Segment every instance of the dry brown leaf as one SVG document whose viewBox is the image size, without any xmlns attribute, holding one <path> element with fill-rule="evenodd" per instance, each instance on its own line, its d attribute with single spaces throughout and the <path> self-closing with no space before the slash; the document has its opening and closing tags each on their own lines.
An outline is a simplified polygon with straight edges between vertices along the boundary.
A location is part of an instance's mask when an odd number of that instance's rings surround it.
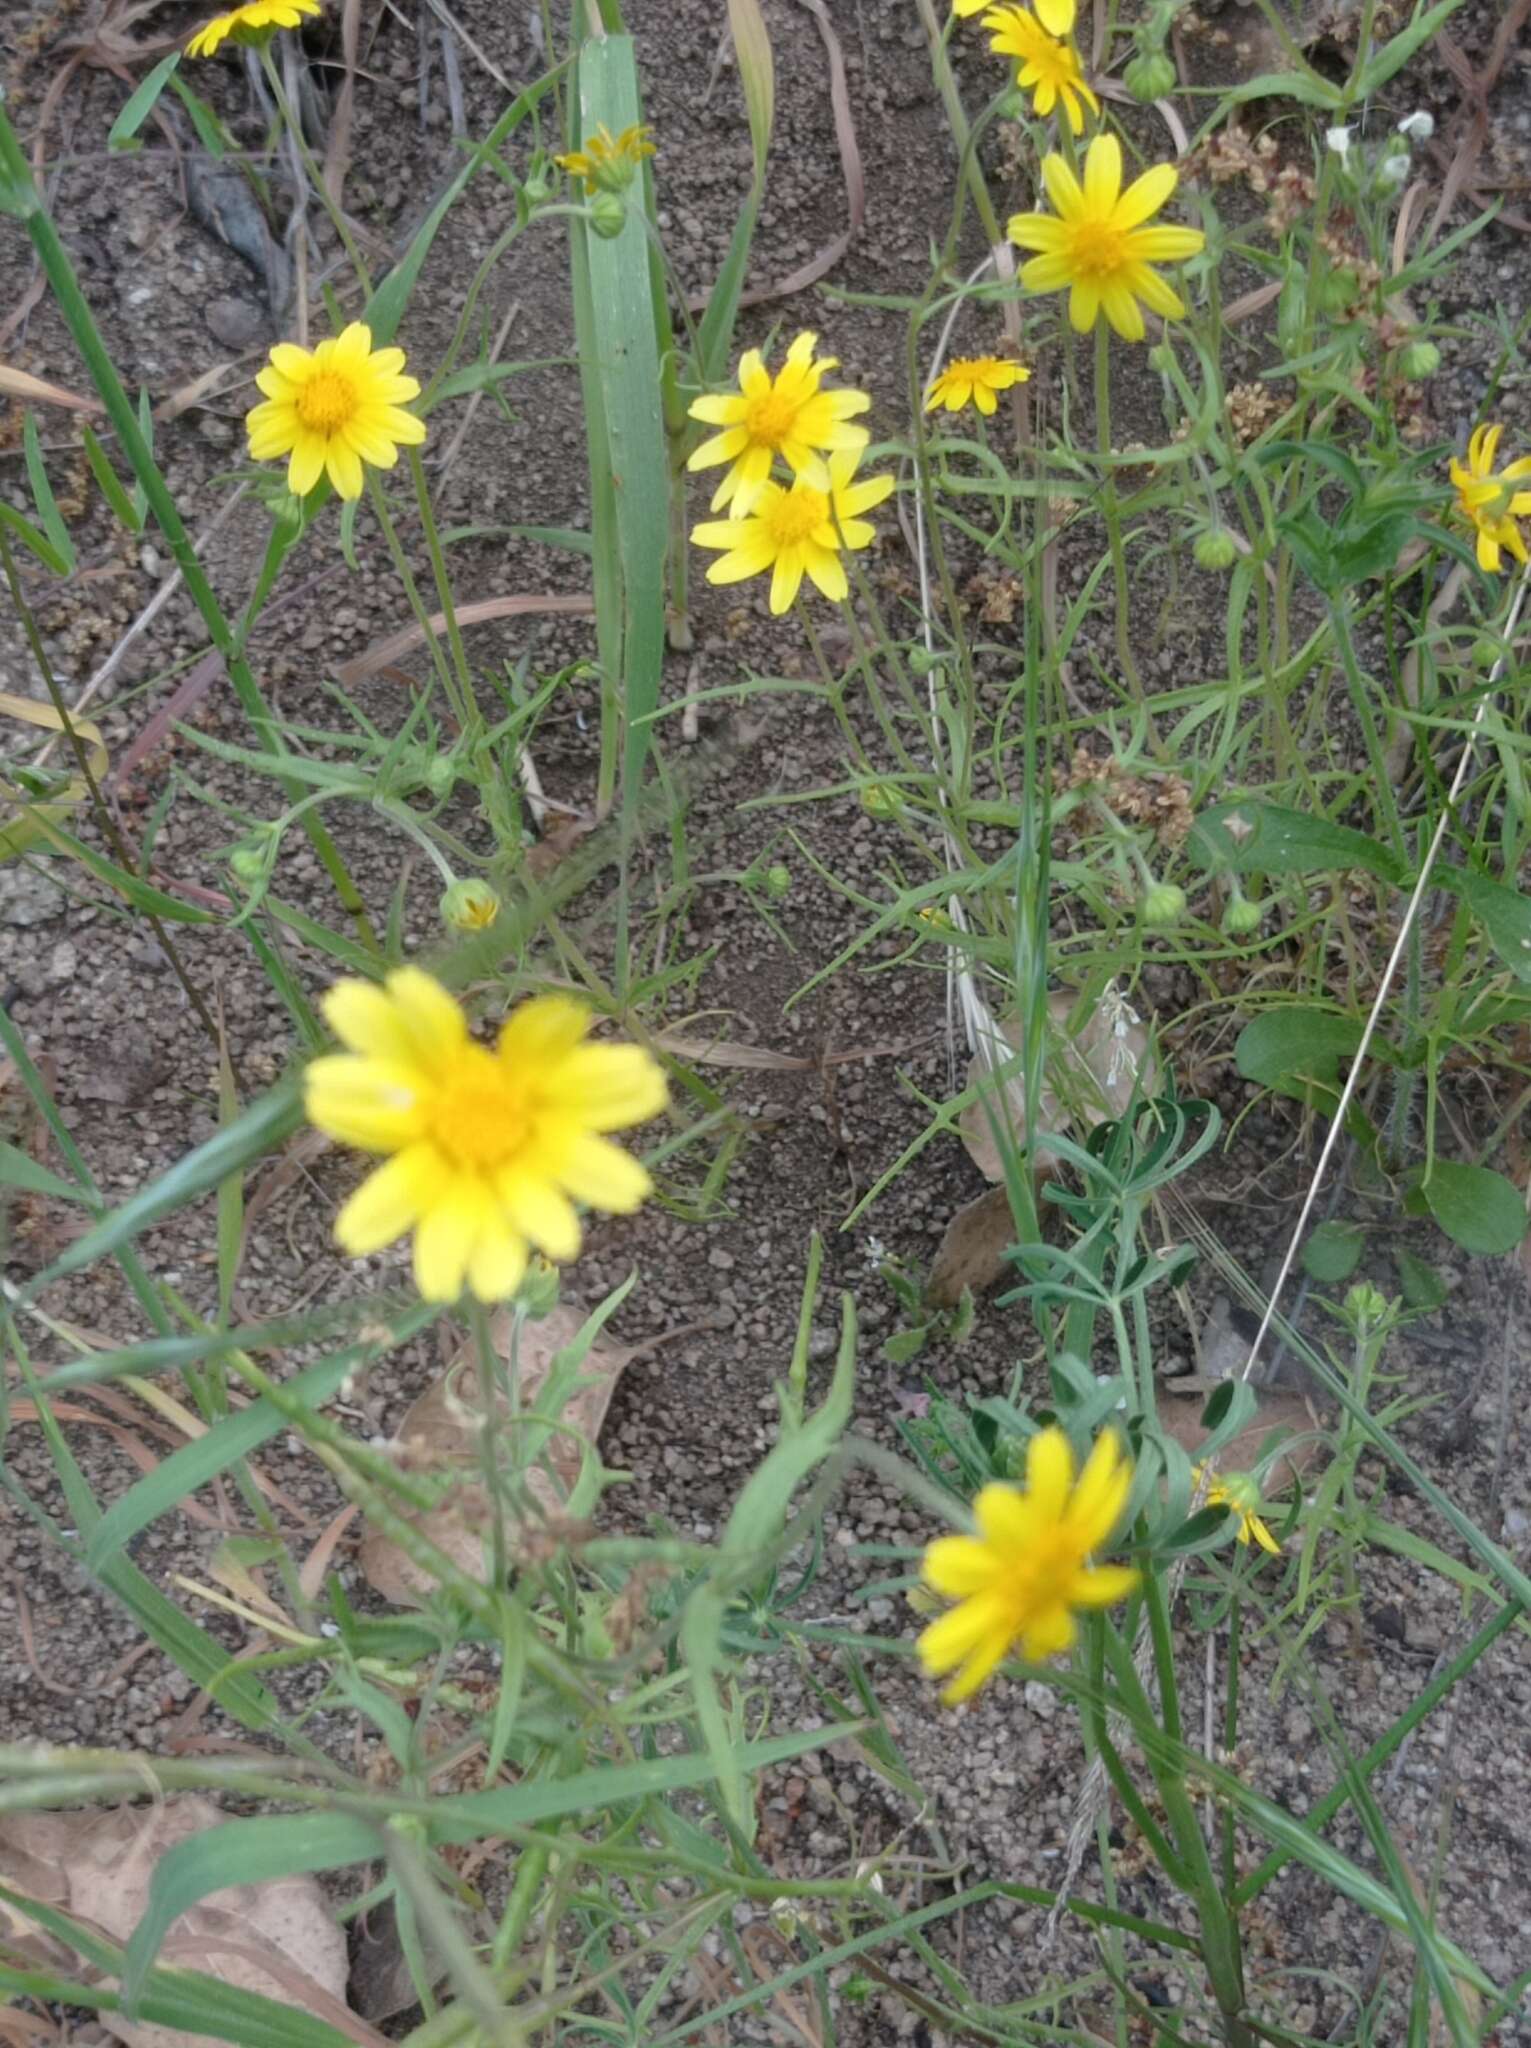
<svg viewBox="0 0 1531 2048">
<path fill-rule="evenodd" d="M 227 1888 L 200 1901 L 171 1926 L 161 1956 L 171 1966 L 191 1967 L 232 1987 L 256 1992 L 322 2018 L 368 2048 L 382 2040 L 346 2008 L 347 1944 L 314 1877 L 301 1875 Z M 156 1863 L 173 1846 L 220 1825 L 226 1816 L 208 1800 L 188 1794 L 151 1806 L 60 1812 L 24 1812 L 0 1816 L 0 1879 L 13 1890 L 79 1918 L 119 1942 L 126 1941 L 144 1912 Z M 99 2021 L 130 2048 L 181 2048 L 201 2037 L 103 2009 Z M 0 1936 L 57 1965 L 67 1951 L 17 1910 L 0 1904 Z M 69 1968 L 83 1967 L 72 1955 Z"/>
<path fill-rule="evenodd" d="M 53 404 L 76 410 L 98 412 L 102 410 L 100 402 L 93 397 L 74 393 L 12 365 L 0 363 L 0 393 L 27 401 Z"/>
<path fill-rule="evenodd" d="M 1038 1127 L 1066 1135 L 1077 1118 L 1087 1129 L 1125 1112 L 1137 1090 L 1151 1096 L 1158 1076 L 1143 1027 L 1134 1021 L 1119 1038 L 1105 1006 L 1096 1003 L 1073 1038 L 1068 1036 L 1068 1021 L 1075 999 L 1063 990 L 1048 997 L 1053 1040 L 1047 1065 L 1048 1074 L 1066 1072 L 1065 1103 L 1049 1078 L 1042 1086 Z M 968 1154 L 990 1182 L 1002 1181 L 1004 1170 L 985 1103 L 980 1098 L 959 1113 L 958 1128 Z M 1000 1086 L 999 1119 L 1021 1140 L 1028 1129 L 1023 1079 L 1019 1073 L 1007 1076 Z M 1020 1024 L 1010 1019 L 998 1027 L 1012 1049 L 1020 1051 Z M 966 1084 L 971 1089 L 984 1080 L 988 1065 L 976 1058 L 969 1065 Z M 1033 1156 L 1033 1167 L 1039 1170 L 1055 1166 L 1058 1154 L 1042 1147 Z"/>
<path fill-rule="evenodd" d="M 948 1225 L 932 1266 L 925 1291 L 925 1301 L 933 1307 L 954 1308 L 967 1288 L 976 1296 L 995 1283 L 1006 1270 L 1005 1254 L 1016 1237 L 1007 1188 L 1001 1183 L 959 1209 Z"/>
<path fill-rule="evenodd" d="M 1322 1426 L 1310 1404 L 1302 1396 L 1277 1390 L 1260 1393 L 1255 1419 L 1216 1452 L 1216 1469 L 1237 1472 L 1248 1470 L 1254 1463 L 1267 1436 L 1274 1429 L 1284 1427 L 1305 1439 L 1277 1458 L 1261 1482 L 1267 1496 L 1281 1493 L 1321 1453 L 1323 1446 L 1312 1434 Z M 1209 1434 L 1200 1421 L 1206 1398 L 1205 1389 L 1188 1399 L 1173 1392 L 1174 1382 L 1161 1384 L 1157 1406 L 1158 1419 L 1164 1430 L 1195 1462 Z"/>
<path fill-rule="evenodd" d="M 408 1517 L 409 1525 L 476 1581 L 485 1577 L 492 1511 L 480 1479 L 479 1431 L 482 1417 L 477 1361 L 471 1338 L 462 1346 L 444 1373 L 408 1410 L 393 1441 L 402 1463 L 411 1471 L 460 1473 L 459 1482 L 436 1509 Z M 554 1432 L 545 1455 L 550 1471 L 539 1465 L 524 1474 L 528 1489 L 548 1514 L 560 1514 L 583 1464 L 583 1438 L 597 1438 L 618 1379 L 637 1351 L 596 1340 L 580 1366 L 581 1384 L 563 1410 L 564 1427 Z M 523 1323 L 517 1361 L 519 1397 L 523 1410 L 533 1410 L 557 1353 L 572 1343 L 587 1319 L 583 1310 L 561 1303 L 548 1317 Z M 374 1589 L 395 1604 L 418 1605 L 434 1589 L 436 1581 L 380 1530 L 369 1528 L 359 1551 L 360 1570 Z M 509 1354 L 512 1311 L 500 1309 L 491 1322 L 492 1340 L 502 1358 Z"/>
</svg>

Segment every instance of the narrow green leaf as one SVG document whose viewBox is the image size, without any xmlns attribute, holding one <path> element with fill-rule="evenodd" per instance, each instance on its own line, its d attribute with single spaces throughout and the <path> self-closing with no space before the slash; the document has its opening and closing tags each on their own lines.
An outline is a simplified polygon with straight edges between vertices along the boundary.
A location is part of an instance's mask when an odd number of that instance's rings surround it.
<svg viewBox="0 0 1531 2048">
<path fill-rule="evenodd" d="M 62 1276 L 79 1270 L 135 1238 L 163 1216 L 196 1200 L 230 1174 L 282 1142 L 302 1121 L 299 1082 L 295 1076 L 263 1095 L 237 1122 L 204 1143 L 109 1214 L 30 1283 L 23 1298 L 31 1301 Z"/>
<path fill-rule="evenodd" d="M 144 528 L 143 514 L 135 505 L 113 469 L 99 440 L 87 422 L 82 429 L 85 452 L 96 482 L 114 515 L 125 529 L 136 535 L 141 534 Z"/>
<path fill-rule="evenodd" d="M 229 153 L 232 146 L 231 140 L 212 107 L 187 85 L 183 77 L 173 74 L 169 83 L 186 109 L 204 149 L 217 161 L 222 161 Z"/>
<path fill-rule="evenodd" d="M 1472 870 L 1442 867 L 1432 877 L 1438 885 L 1457 894 L 1483 928 L 1496 952 L 1519 981 L 1531 982 L 1531 897 Z"/>
<path fill-rule="evenodd" d="M 32 806 L 26 816 L 36 829 L 36 835 L 74 860 L 140 911 L 153 912 L 165 920 L 196 924 L 215 923 L 214 915 L 172 896 L 126 870 L 59 825 L 46 807 Z"/>
<path fill-rule="evenodd" d="M 1344 103 L 1342 91 L 1315 72 L 1305 70 L 1301 72 L 1262 73 L 1225 93 L 1221 106 L 1230 107 L 1265 98 L 1292 100 L 1300 104 L 1332 112 L 1340 111 Z M 1221 110 L 1211 126 L 1219 125 Z"/>
<path fill-rule="evenodd" d="M 76 555 L 68 529 L 59 510 L 43 461 L 34 411 L 27 409 L 23 421 L 24 459 L 34 503 L 53 552 L 63 562 L 65 573 L 72 573 L 76 563 Z"/>
<path fill-rule="evenodd" d="M 1411 23 L 1377 50 L 1355 80 L 1348 94 L 1349 104 L 1359 105 L 1379 91 L 1445 23 L 1462 4 L 1464 0 L 1437 0 L 1437 4 L 1418 14 Z"/>
<path fill-rule="evenodd" d="M 69 573 L 69 565 L 57 552 L 38 528 L 0 499 L 0 520 L 53 574 L 62 576 Z"/>
<path fill-rule="evenodd" d="M 1448 1299 L 1449 1289 L 1433 1267 L 1401 1247 L 1394 1254 L 1403 1301 L 1409 1308 L 1424 1312 L 1436 1310 Z"/>
<path fill-rule="evenodd" d="M 41 1165 L 19 1148 L 8 1142 L 0 1142 L 0 1185 L 22 1191 L 89 1205 L 90 1197 L 78 1184 L 63 1179 Z"/>
<path fill-rule="evenodd" d="M 177 50 L 172 52 L 151 70 L 131 95 L 110 130 L 107 139 L 108 150 L 123 152 L 137 150 L 143 146 L 136 139 L 139 131 L 149 117 L 167 83 L 178 67 L 182 53 Z"/>
</svg>

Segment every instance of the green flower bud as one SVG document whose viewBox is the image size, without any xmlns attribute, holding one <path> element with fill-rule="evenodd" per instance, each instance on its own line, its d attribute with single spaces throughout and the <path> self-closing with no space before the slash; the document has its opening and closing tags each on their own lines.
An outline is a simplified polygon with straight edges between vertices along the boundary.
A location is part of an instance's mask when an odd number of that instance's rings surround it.
<svg viewBox="0 0 1531 2048">
<path fill-rule="evenodd" d="M 1366 1282 L 1360 1282 L 1349 1288 L 1342 1305 L 1345 1318 L 1358 1333 L 1377 1328 L 1389 1315 L 1389 1303 L 1376 1287 Z"/>
<path fill-rule="evenodd" d="M 229 866 L 236 879 L 252 887 L 263 879 L 267 871 L 267 858 L 265 850 L 259 842 L 247 841 L 233 848 L 229 855 Z"/>
<path fill-rule="evenodd" d="M 1179 82 L 1175 64 L 1165 51 L 1141 52 L 1126 65 L 1123 75 L 1123 83 L 1136 101 L 1147 103 L 1166 97 L 1176 89 Z"/>
<path fill-rule="evenodd" d="M 528 204 L 533 207 L 541 206 L 549 199 L 551 189 L 545 177 L 537 174 L 526 178 L 522 185 L 522 194 Z"/>
<path fill-rule="evenodd" d="M 1441 352 L 1435 344 L 1427 340 L 1416 340 L 1405 346 L 1399 353 L 1397 360 L 1400 373 L 1407 381 L 1421 381 L 1434 375 L 1441 366 Z"/>
<path fill-rule="evenodd" d="M 532 1319 L 544 1318 L 558 1305 L 560 1290 L 560 1276 L 558 1267 L 541 1253 L 534 1252 L 529 1259 L 527 1270 L 517 1296 L 518 1302 Z"/>
<path fill-rule="evenodd" d="M 590 224 L 595 233 L 604 239 L 614 239 L 622 233 L 627 221 L 627 208 L 623 199 L 614 192 L 602 190 L 593 194 L 589 201 L 587 211 Z"/>
<path fill-rule="evenodd" d="M 792 884 L 791 871 L 784 864 L 774 864 L 766 870 L 763 879 L 764 892 L 770 899 L 778 901 L 783 900 L 789 895 Z"/>
<path fill-rule="evenodd" d="M 1175 357 L 1172 345 L 1166 341 L 1155 344 L 1148 352 L 1147 360 L 1151 368 L 1162 375 L 1168 375 L 1175 367 Z"/>
<path fill-rule="evenodd" d="M 1225 934 L 1232 937 L 1249 936 L 1259 929 L 1264 913 L 1264 904 L 1250 900 L 1236 890 L 1225 910 L 1222 921 L 1222 928 Z"/>
<path fill-rule="evenodd" d="M 1185 911 L 1187 899 L 1184 890 L 1175 884 L 1159 881 L 1146 888 L 1141 901 L 1141 914 L 1144 924 L 1154 927 L 1163 927 L 1175 924 Z"/>
<path fill-rule="evenodd" d="M 890 819 L 896 815 L 900 807 L 897 791 L 877 783 L 868 783 L 861 789 L 860 797 L 863 808 L 869 816 L 878 819 Z"/>
<path fill-rule="evenodd" d="M 1029 102 L 1025 94 L 1013 87 L 999 98 L 997 110 L 999 117 L 1009 121 L 1022 122 L 1028 119 L 1031 111 Z"/>
<path fill-rule="evenodd" d="M 934 653 L 923 648 L 914 648 L 908 656 L 908 664 L 911 674 L 922 681 L 940 666 L 940 657 Z"/>
<path fill-rule="evenodd" d="M 1193 546 L 1194 559 L 1199 567 L 1210 572 L 1224 572 L 1233 565 L 1238 551 L 1232 537 L 1223 529 L 1211 528 L 1198 535 Z"/>
<path fill-rule="evenodd" d="M 476 877 L 456 880 L 446 889 L 440 900 L 439 910 L 443 923 L 450 929 L 465 932 L 482 931 L 491 926 L 499 916 L 501 908 L 500 898 L 487 882 Z"/>
<path fill-rule="evenodd" d="M 1343 314 L 1353 307 L 1359 295 L 1359 278 L 1355 271 L 1347 267 L 1332 270 L 1325 280 L 1321 292 L 1321 305 L 1324 312 L 1331 314 Z"/>
<path fill-rule="evenodd" d="M 456 767 L 449 756 L 439 756 L 430 760 L 425 769 L 424 778 L 430 793 L 438 799 L 444 799 L 450 795 L 456 779 Z"/>
</svg>

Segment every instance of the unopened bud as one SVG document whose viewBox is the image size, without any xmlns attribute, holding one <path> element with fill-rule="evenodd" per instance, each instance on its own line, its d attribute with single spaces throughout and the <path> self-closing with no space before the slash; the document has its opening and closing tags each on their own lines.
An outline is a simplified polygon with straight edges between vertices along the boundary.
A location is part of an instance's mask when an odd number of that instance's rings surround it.
<svg viewBox="0 0 1531 2048">
<path fill-rule="evenodd" d="M 615 239 L 622 233 L 627 221 L 627 208 L 625 202 L 617 193 L 603 190 L 593 194 L 589 201 L 587 211 L 590 224 L 595 233 L 604 239 Z"/>
<path fill-rule="evenodd" d="M 1176 89 L 1178 82 L 1176 67 L 1168 54 L 1162 51 L 1140 53 L 1128 63 L 1123 74 L 1123 83 L 1136 101 L 1147 103 L 1166 97 Z"/>
<path fill-rule="evenodd" d="M 258 842 L 247 841 L 233 848 L 229 855 L 229 866 L 237 880 L 252 886 L 262 880 L 267 870 L 267 858 L 265 850 Z"/>
<path fill-rule="evenodd" d="M 1236 892 L 1225 909 L 1222 920 L 1222 928 L 1225 934 L 1234 937 L 1248 936 L 1258 930 L 1263 918 L 1264 906 Z"/>
<path fill-rule="evenodd" d="M 1172 883 L 1159 881 L 1145 889 L 1141 904 L 1142 921 L 1148 926 L 1161 927 L 1175 924 L 1185 911 L 1187 898 L 1183 889 Z"/>
<path fill-rule="evenodd" d="M 476 877 L 456 880 L 445 890 L 440 900 L 439 910 L 443 923 L 451 929 L 464 932 L 484 931 L 495 922 L 501 911 L 501 899 L 487 882 Z"/>
<path fill-rule="evenodd" d="M 558 1305 L 560 1289 L 559 1268 L 541 1252 L 532 1252 L 517 1297 L 518 1303 L 531 1318 L 542 1319 Z"/>
<path fill-rule="evenodd" d="M 1417 340 L 1406 345 L 1398 355 L 1398 367 L 1401 374 L 1407 381 L 1421 381 L 1434 375 L 1441 366 L 1441 353 L 1437 345 L 1427 340 Z"/>
<path fill-rule="evenodd" d="M 1193 546 L 1193 555 L 1198 566 L 1207 571 L 1222 572 L 1230 568 L 1236 559 L 1237 549 L 1232 537 L 1225 530 L 1214 528 L 1198 534 Z"/>
<path fill-rule="evenodd" d="M 449 756 L 432 757 L 425 767 L 424 780 L 431 794 L 438 799 L 444 799 L 451 794 L 456 778 L 456 768 Z"/>
<path fill-rule="evenodd" d="M 868 783 L 861 789 L 860 798 L 863 808 L 869 816 L 879 819 L 889 819 L 895 816 L 899 808 L 899 799 L 896 791 L 877 783 Z"/>
<path fill-rule="evenodd" d="M 765 894 L 773 900 L 782 901 L 789 895 L 792 884 L 791 871 L 784 864 L 774 864 L 765 871 L 763 882 Z"/>
</svg>

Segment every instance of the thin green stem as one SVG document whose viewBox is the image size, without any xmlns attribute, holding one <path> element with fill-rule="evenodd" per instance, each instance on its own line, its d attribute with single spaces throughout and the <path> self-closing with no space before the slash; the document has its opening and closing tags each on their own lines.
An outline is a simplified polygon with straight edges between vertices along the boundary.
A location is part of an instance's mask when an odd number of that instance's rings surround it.
<svg viewBox="0 0 1531 2048">
<path fill-rule="evenodd" d="M 1115 635 L 1118 660 L 1124 680 L 1140 703 L 1145 693 L 1130 645 L 1129 592 L 1117 481 L 1112 464 L 1113 452 L 1110 399 L 1109 326 L 1103 315 L 1097 318 L 1095 337 L 1095 389 L 1097 434 L 1101 463 L 1101 510 L 1106 524 L 1115 595 Z"/>
<path fill-rule="evenodd" d="M 267 43 L 259 48 L 259 60 L 268 86 L 272 92 L 283 121 L 306 175 L 340 240 L 365 295 L 370 298 L 372 291 L 370 274 L 343 214 L 326 187 L 322 170 L 315 161 L 304 137 L 300 118 L 289 102 Z"/>
<path fill-rule="evenodd" d="M 455 602 L 423 465 L 417 448 L 411 447 L 408 453 L 426 545 L 446 627 L 448 640 L 460 695 L 460 713 L 465 733 L 477 729 L 479 722 L 471 677 L 456 611 Z"/>
<path fill-rule="evenodd" d="M 407 600 L 425 639 L 437 677 L 452 714 L 461 729 L 466 731 L 470 708 L 459 697 L 452 668 L 444 652 L 431 615 L 423 600 L 387 505 L 386 495 L 376 472 L 368 467 L 366 477 L 369 499 L 393 563 L 402 583 Z"/>
</svg>

